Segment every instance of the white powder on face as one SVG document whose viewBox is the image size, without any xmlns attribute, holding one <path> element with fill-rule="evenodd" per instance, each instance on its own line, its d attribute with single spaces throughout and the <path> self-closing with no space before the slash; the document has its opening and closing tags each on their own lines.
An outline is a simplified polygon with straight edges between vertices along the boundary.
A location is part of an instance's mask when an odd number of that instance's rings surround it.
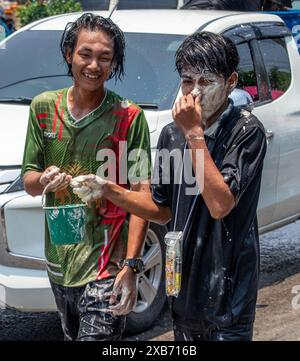
<svg viewBox="0 0 300 361">
<path fill-rule="evenodd" d="M 207 86 L 204 92 L 201 100 L 202 112 L 202 118 L 206 125 L 207 120 L 222 106 L 226 99 L 227 94 L 225 88 L 224 82 L 222 81 L 223 82 L 218 82 Z"/>
<path fill-rule="evenodd" d="M 201 73 L 196 69 L 189 67 L 182 72 L 182 82 L 186 79 L 190 80 L 192 88 L 190 94 L 195 98 L 201 95 L 200 102 L 202 110 L 202 122 L 203 126 L 206 126 L 207 121 L 222 105 L 225 101 L 227 96 L 226 85 L 223 78 L 209 72 L 210 71 L 205 70 Z"/>
<path fill-rule="evenodd" d="M 199 88 L 195 87 L 191 92 L 191 95 L 195 98 L 201 95 L 201 90 Z"/>
</svg>

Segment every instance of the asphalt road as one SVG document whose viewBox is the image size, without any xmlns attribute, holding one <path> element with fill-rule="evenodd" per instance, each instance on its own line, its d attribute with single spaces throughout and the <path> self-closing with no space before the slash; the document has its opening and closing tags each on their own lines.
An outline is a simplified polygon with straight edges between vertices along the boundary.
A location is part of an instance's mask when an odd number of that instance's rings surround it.
<svg viewBox="0 0 300 361">
<path fill-rule="evenodd" d="M 254 340 L 300 340 L 300 295 L 298 300 L 296 293 L 298 288 L 300 293 L 300 221 L 261 236 L 261 277 L 254 333 Z M 10 310 L 0 310 L 0 340 L 37 341 L 58 341 L 63 339 L 58 315 L 53 313 L 23 313 Z M 169 341 L 173 340 L 173 334 L 171 328 L 171 320 L 166 309 L 161 316 L 154 324 L 151 329 L 143 333 L 129 337 L 125 335 L 124 340 L 156 340 Z"/>
</svg>

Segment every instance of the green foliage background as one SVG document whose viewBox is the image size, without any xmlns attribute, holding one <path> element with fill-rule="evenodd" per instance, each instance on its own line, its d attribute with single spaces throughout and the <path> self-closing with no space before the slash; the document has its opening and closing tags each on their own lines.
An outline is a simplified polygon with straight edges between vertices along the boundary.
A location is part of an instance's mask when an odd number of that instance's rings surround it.
<svg viewBox="0 0 300 361">
<path fill-rule="evenodd" d="M 28 0 L 23 6 L 19 8 L 18 13 L 19 18 L 21 26 L 27 25 L 32 22 L 49 16 L 73 12 L 82 11 L 81 4 L 75 0 Z"/>
</svg>

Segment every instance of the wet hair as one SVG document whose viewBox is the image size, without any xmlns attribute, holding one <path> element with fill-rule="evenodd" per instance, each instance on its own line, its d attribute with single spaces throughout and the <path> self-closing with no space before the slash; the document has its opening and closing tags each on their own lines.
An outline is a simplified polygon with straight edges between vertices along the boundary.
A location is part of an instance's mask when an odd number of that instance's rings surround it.
<svg viewBox="0 0 300 361">
<path fill-rule="evenodd" d="M 236 73 L 239 62 L 239 56 L 235 44 L 227 37 L 209 32 L 202 32 L 193 34 L 186 38 L 177 51 L 175 56 L 176 58 L 176 67 L 179 74 L 181 76 L 183 68 L 190 66 L 196 69 L 201 73 L 203 70 L 207 70 L 212 73 L 221 76 L 226 79 L 235 71 Z"/>
<path fill-rule="evenodd" d="M 114 53 L 112 63 L 113 61 L 114 66 L 109 78 L 110 79 L 114 77 L 116 79 L 122 80 L 124 73 L 125 49 L 125 40 L 124 35 L 120 28 L 109 18 L 105 18 L 91 13 L 85 13 L 75 21 L 67 24 L 62 35 L 60 43 L 60 48 L 64 59 L 68 67 L 68 75 L 73 77 L 72 65 L 68 63 L 66 56 L 67 49 L 73 54 L 78 40 L 78 36 L 81 30 L 96 31 L 101 31 L 106 33 L 113 40 L 114 46 Z"/>
</svg>

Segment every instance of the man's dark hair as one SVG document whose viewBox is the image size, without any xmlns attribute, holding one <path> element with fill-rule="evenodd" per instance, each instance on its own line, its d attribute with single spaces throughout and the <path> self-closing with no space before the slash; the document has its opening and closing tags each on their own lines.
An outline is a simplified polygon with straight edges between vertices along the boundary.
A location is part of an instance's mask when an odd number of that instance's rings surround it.
<svg viewBox="0 0 300 361">
<path fill-rule="evenodd" d="M 109 79 L 114 77 L 121 80 L 124 75 L 125 47 L 125 40 L 124 35 L 120 28 L 109 18 L 105 18 L 91 13 L 85 13 L 74 22 L 69 22 L 66 26 L 61 38 L 60 47 L 63 57 L 68 67 L 68 75 L 73 77 L 72 69 L 72 65 L 67 62 L 66 55 L 67 48 L 73 55 L 77 42 L 79 33 L 81 30 L 98 31 L 103 31 L 113 40 L 114 46 L 114 54 L 113 59 L 114 67 L 110 75 Z"/>
<path fill-rule="evenodd" d="M 176 53 L 176 68 L 181 76 L 183 67 L 190 66 L 196 69 L 200 72 L 207 68 L 212 73 L 224 77 L 226 80 L 234 71 L 236 73 L 239 62 L 239 56 L 235 44 L 227 37 L 209 32 L 203 32 L 190 35 L 180 46 Z"/>
</svg>

